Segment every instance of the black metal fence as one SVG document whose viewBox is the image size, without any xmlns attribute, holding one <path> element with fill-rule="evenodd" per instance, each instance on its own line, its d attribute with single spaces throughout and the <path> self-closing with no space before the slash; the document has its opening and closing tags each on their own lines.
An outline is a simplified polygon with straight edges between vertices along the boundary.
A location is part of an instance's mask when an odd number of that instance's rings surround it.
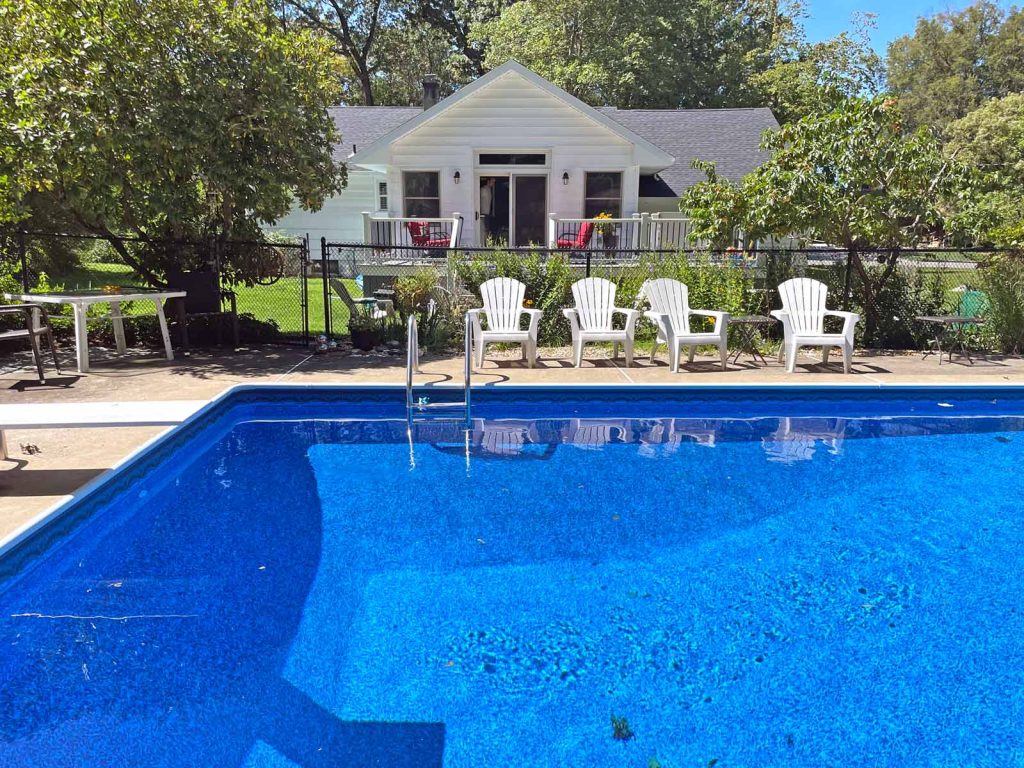
<svg viewBox="0 0 1024 768">
<path fill-rule="evenodd" d="M 869 251 L 852 255 L 836 249 L 740 250 L 634 250 L 619 248 L 438 249 L 409 246 L 376 246 L 321 242 L 322 269 L 351 284 L 353 293 L 396 299 L 401 310 L 404 294 L 428 283 L 475 306 L 480 282 L 496 275 L 515 277 L 527 285 L 527 299 L 546 311 L 542 326 L 542 343 L 560 344 L 568 342 L 568 328 L 559 309 L 572 305 L 571 282 L 586 276 L 602 276 L 617 283 L 620 306 L 635 306 L 645 280 L 660 277 L 674 277 L 689 285 L 691 306 L 726 311 L 734 315 L 764 315 L 781 306 L 776 286 L 789 277 L 807 276 L 823 281 L 829 288 L 831 306 L 858 312 L 864 319 L 858 326 L 859 342 L 868 346 L 895 349 L 923 349 L 934 339 L 934 326 L 918 318 L 931 315 L 978 315 L 988 311 L 993 281 L 998 279 L 999 253 L 990 250 L 928 249 Z M 336 333 L 343 332 L 336 316 L 328 327 Z"/>
<path fill-rule="evenodd" d="M 637 305 L 644 280 L 671 276 L 689 285 L 691 306 L 726 311 L 734 315 L 764 315 L 780 305 L 776 286 L 789 277 L 808 275 L 829 285 L 830 305 L 860 313 L 865 320 L 857 326 L 860 344 L 893 349 L 921 349 L 928 345 L 934 327 L 917 318 L 929 315 L 976 315 L 990 312 L 996 320 L 1009 283 L 1019 279 L 997 252 L 984 250 L 925 249 L 863 252 L 854 256 L 836 249 L 742 250 L 637 250 L 625 246 L 630 234 L 627 227 L 617 230 L 615 245 L 595 231 L 588 247 L 504 249 L 496 248 L 447 248 L 433 245 L 334 243 L 322 240 L 313 254 L 306 239 L 287 241 L 164 241 L 31 232 L 0 232 L 0 284 L 7 293 L 86 290 L 115 291 L 150 284 L 136 265 L 160 261 L 214 276 L 221 298 L 234 297 L 244 342 L 277 341 L 308 343 L 319 335 L 346 336 L 353 313 L 364 314 L 374 299 L 390 301 L 399 314 L 447 307 L 453 312 L 478 304 L 478 284 L 495 274 L 513 277 L 527 284 L 527 299 L 543 310 L 542 344 L 566 344 L 570 332 L 559 310 L 572 304 L 571 284 L 584 276 L 602 276 L 617 283 L 619 306 Z M 190 335 L 201 343 L 203 326 L 218 322 L 213 312 Z M 453 317 L 449 331 L 454 343 L 462 325 Z"/>
<path fill-rule="evenodd" d="M 233 306 L 237 312 L 242 342 L 278 341 L 304 343 L 322 329 L 324 312 L 323 295 L 308 288 L 312 271 L 307 240 L 229 240 L 218 238 L 198 240 L 162 239 L 44 232 L 0 231 L 0 290 L 9 294 L 97 291 L 115 294 L 141 288 L 178 288 L 187 291 L 188 337 L 200 344 L 207 338 L 224 337 L 221 325 L 227 322 Z M 149 317 L 133 317 L 131 305 L 123 306 L 129 331 L 143 334 L 156 332 Z M 54 324 L 58 331 L 71 324 L 58 307 L 54 312 Z M 109 322 L 98 316 L 94 321 L 95 331 L 102 334 Z"/>
</svg>

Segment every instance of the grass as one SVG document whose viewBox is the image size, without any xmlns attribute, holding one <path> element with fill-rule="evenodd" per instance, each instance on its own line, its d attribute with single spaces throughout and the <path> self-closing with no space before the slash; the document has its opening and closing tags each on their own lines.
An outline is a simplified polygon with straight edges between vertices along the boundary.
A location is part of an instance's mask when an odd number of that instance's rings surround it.
<svg viewBox="0 0 1024 768">
<path fill-rule="evenodd" d="M 275 323 L 282 334 L 290 335 L 301 334 L 303 329 L 301 298 L 301 277 L 284 277 L 271 285 L 235 286 L 239 314 L 250 314 L 258 321 Z M 51 284 L 60 286 L 67 290 L 97 288 L 107 285 L 116 285 L 125 288 L 139 285 L 138 279 L 133 277 L 131 268 L 121 264 L 103 263 L 93 263 L 80 266 L 59 278 L 50 277 Z M 308 279 L 310 332 L 315 335 L 324 331 L 324 303 L 323 284 L 318 277 Z M 335 336 L 346 335 L 349 309 L 331 292 L 332 331 Z M 354 280 L 344 279 L 353 298 L 363 295 Z M 131 306 L 125 306 L 125 315 L 133 314 Z M 141 307 L 140 311 L 149 311 L 149 307 Z"/>
</svg>

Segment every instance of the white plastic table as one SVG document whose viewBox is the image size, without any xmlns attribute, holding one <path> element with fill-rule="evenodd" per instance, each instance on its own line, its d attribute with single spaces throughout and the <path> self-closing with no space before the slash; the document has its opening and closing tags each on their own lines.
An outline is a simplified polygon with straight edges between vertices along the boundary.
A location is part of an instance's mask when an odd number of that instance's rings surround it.
<svg viewBox="0 0 1024 768">
<path fill-rule="evenodd" d="M 152 301 L 155 306 L 167 359 L 174 360 L 163 304 L 166 299 L 187 296 L 185 291 L 159 291 L 137 290 L 123 293 L 110 293 L 99 291 L 77 291 L 58 293 L 3 293 L 5 300 L 50 304 L 69 304 L 73 307 L 76 347 L 77 372 L 86 373 L 89 369 L 89 358 L 87 334 L 87 308 L 94 304 L 105 303 L 109 305 L 117 352 L 124 355 L 126 346 L 120 303 L 132 301 Z"/>
</svg>

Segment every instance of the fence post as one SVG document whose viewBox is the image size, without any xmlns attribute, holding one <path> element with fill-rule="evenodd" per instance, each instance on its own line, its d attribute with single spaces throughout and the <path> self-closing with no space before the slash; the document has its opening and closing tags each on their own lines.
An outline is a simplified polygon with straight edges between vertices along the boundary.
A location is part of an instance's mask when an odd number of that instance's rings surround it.
<svg viewBox="0 0 1024 768">
<path fill-rule="evenodd" d="M 848 251 L 845 270 L 844 283 L 844 311 L 849 311 L 851 299 L 852 285 L 852 253 Z"/>
<path fill-rule="evenodd" d="M 557 214 L 553 213 L 549 213 L 548 230 L 548 248 L 557 248 L 557 239 L 558 235 L 557 228 Z"/>
<path fill-rule="evenodd" d="M 326 237 L 321 236 L 321 276 L 323 295 L 324 333 L 329 339 L 332 334 L 332 325 L 330 295 L 329 283 L 328 260 L 328 248 Z"/>
<path fill-rule="evenodd" d="M 371 244 L 371 213 L 367 211 L 361 212 L 363 224 L 363 244 Z"/>
<path fill-rule="evenodd" d="M 588 250 L 586 252 L 586 271 L 585 276 L 590 278 L 591 274 L 591 257 L 592 253 L 588 246 Z"/>
<path fill-rule="evenodd" d="M 29 293 L 30 289 L 27 262 L 27 252 L 26 233 L 22 230 L 18 230 L 18 245 L 21 274 L 22 285 L 24 293 Z"/>
<path fill-rule="evenodd" d="M 300 253 L 300 300 L 303 318 L 303 345 L 309 347 L 309 308 L 308 285 L 308 269 L 310 249 L 309 248 L 309 233 L 307 232 L 303 238 Z"/>
</svg>

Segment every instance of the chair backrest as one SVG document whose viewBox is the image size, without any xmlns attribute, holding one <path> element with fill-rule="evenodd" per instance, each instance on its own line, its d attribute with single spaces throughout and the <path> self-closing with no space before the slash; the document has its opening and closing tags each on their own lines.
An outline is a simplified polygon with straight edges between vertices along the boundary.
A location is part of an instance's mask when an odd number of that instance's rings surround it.
<svg viewBox="0 0 1024 768">
<path fill-rule="evenodd" d="M 827 289 L 824 283 L 808 278 L 793 278 L 782 283 L 778 288 L 783 308 L 788 314 L 794 331 L 798 334 L 822 334 L 824 326 L 824 314 L 826 309 Z"/>
<path fill-rule="evenodd" d="M 579 318 L 580 325 L 583 330 L 601 331 L 610 330 L 617 287 L 615 283 L 602 278 L 590 277 L 575 282 L 572 287 L 572 291 Z"/>
<path fill-rule="evenodd" d="M 961 295 L 958 302 L 958 308 L 957 312 L 961 317 L 974 318 L 978 318 L 988 313 L 989 308 L 989 303 L 987 295 L 982 291 L 974 289 L 967 289 Z"/>
<path fill-rule="evenodd" d="M 685 284 L 677 280 L 669 278 L 661 278 L 646 281 L 641 290 L 649 302 L 652 310 L 659 313 L 668 315 L 673 329 L 676 333 L 689 334 L 689 318 L 688 289 Z"/>
<path fill-rule="evenodd" d="M 328 280 L 331 288 L 347 307 L 351 313 L 355 313 L 356 307 L 353 299 L 346 286 L 342 280 L 335 278 Z"/>
<path fill-rule="evenodd" d="M 586 248 L 592 238 L 594 232 L 595 226 L 592 222 L 588 221 L 583 223 L 578 234 L 574 247 L 578 249 Z"/>
<path fill-rule="evenodd" d="M 425 222 L 415 221 L 406 223 L 412 240 L 415 245 L 426 245 L 429 239 L 429 225 Z"/>
<path fill-rule="evenodd" d="M 498 277 L 486 281 L 479 286 L 486 316 L 488 330 L 499 331 L 511 331 L 518 330 L 520 316 L 522 312 L 526 286 L 522 283 L 514 279 L 506 277 Z"/>
</svg>

